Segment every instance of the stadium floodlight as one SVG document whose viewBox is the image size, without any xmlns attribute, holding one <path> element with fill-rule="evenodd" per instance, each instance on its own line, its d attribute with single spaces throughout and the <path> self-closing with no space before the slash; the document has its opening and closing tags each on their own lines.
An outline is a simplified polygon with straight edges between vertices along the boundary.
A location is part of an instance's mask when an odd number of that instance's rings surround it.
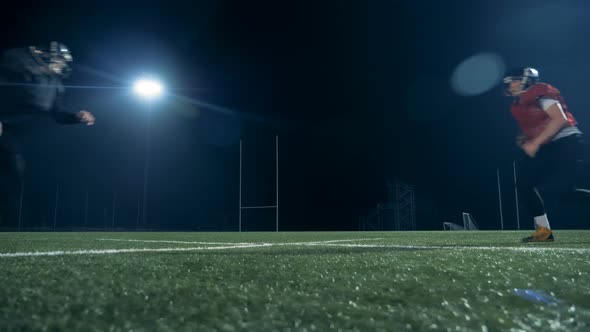
<svg viewBox="0 0 590 332">
<path fill-rule="evenodd" d="M 150 79 L 140 79 L 134 83 L 133 89 L 135 93 L 143 98 L 148 99 L 154 99 L 162 95 L 164 89 L 161 83 L 156 80 Z"/>
<path fill-rule="evenodd" d="M 147 106 L 147 116 L 146 135 L 144 169 L 142 216 L 144 226 L 147 225 L 148 207 L 148 185 L 151 143 L 150 132 L 151 124 L 150 126 L 152 103 L 151 101 L 161 96 L 164 91 L 163 85 L 159 81 L 149 78 L 144 78 L 137 80 L 133 86 L 133 91 L 142 98 L 148 101 Z"/>
</svg>

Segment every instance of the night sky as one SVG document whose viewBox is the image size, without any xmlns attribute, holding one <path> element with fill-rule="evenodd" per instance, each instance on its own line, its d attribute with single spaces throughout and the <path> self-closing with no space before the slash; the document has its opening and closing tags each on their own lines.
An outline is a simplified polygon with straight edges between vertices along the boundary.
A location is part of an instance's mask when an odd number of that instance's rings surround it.
<svg viewBox="0 0 590 332">
<path fill-rule="evenodd" d="M 590 31 L 590 5 L 583 1 L 281 1 L 108 2 L 24 2 L 2 9 L 2 49 L 61 41 L 70 47 L 75 60 L 74 73 L 66 84 L 80 87 L 67 89 L 66 103 L 72 110 L 87 109 L 98 118 L 95 127 L 66 127 L 38 119 L 19 135 L 27 161 L 24 214 L 26 226 L 52 226 L 56 186 L 60 188 L 58 226 L 77 226 L 83 224 L 85 195 L 89 193 L 88 227 L 102 227 L 111 222 L 113 198 L 116 194 L 116 226 L 134 228 L 142 189 L 148 104 L 126 90 L 139 75 L 154 75 L 165 83 L 168 94 L 151 105 L 149 203 L 148 229 L 236 230 L 238 217 L 239 141 L 244 141 L 244 205 L 274 205 L 274 137 L 279 134 L 281 230 L 357 230 L 358 219 L 386 197 L 386 182 L 398 179 L 416 186 L 417 229 L 441 229 L 443 220 L 460 222 L 462 211 L 471 212 L 483 230 L 500 228 L 496 170 L 502 174 L 505 228 L 516 228 L 511 166 L 518 153 L 513 139 L 518 130 L 508 111 L 510 100 L 504 97 L 499 84 L 476 96 L 461 96 L 450 89 L 453 70 L 468 57 L 484 52 L 496 54 L 507 67 L 532 66 L 539 69 L 542 80 L 559 87 L 584 132 L 590 131 L 588 88 L 590 47 L 585 39 Z M 553 228 L 588 228 L 583 209 L 566 207 L 548 196 L 546 202 L 556 217 Z M 245 230 L 274 230 L 274 211 L 248 211 L 244 213 Z M 523 210 L 520 221 L 525 229 L 533 226 Z"/>
</svg>

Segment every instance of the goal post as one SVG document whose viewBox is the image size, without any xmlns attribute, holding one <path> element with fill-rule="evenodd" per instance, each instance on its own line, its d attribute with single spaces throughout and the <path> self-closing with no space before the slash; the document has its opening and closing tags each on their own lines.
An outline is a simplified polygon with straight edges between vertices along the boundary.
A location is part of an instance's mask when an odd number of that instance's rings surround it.
<svg viewBox="0 0 590 332">
<path fill-rule="evenodd" d="M 263 209 L 275 209 L 275 231 L 278 232 L 279 230 L 279 140 L 278 135 L 275 138 L 275 180 L 276 184 L 275 189 L 275 205 L 244 206 L 242 201 L 243 193 L 242 191 L 243 187 L 243 142 L 244 141 L 240 140 L 239 152 L 239 213 L 238 228 L 239 232 L 242 232 L 242 215 L 244 210 Z"/>
</svg>

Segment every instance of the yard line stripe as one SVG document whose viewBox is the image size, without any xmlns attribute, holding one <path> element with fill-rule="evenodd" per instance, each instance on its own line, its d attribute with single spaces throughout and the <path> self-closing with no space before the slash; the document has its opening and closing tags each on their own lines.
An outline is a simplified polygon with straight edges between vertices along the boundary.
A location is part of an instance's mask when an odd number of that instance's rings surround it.
<svg viewBox="0 0 590 332">
<path fill-rule="evenodd" d="M 195 244 L 228 245 L 257 245 L 262 244 L 285 245 L 314 245 L 326 243 L 326 244 L 333 243 L 343 242 L 362 241 L 379 240 L 383 240 L 383 238 L 374 238 L 352 239 L 333 240 L 321 241 L 299 242 L 272 243 L 268 242 L 260 243 L 238 243 L 216 242 L 190 241 L 164 240 L 149 240 L 127 239 L 102 238 L 96 240 L 103 241 L 110 241 L 129 242 L 152 243 L 166 243 L 189 244 Z"/>
<path fill-rule="evenodd" d="M 539 247 L 505 247 L 483 246 L 441 246 L 399 245 L 377 244 L 363 244 L 335 243 L 333 242 L 356 241 L 360 240 L 332 240 L 330 241 L 302 242 L 284 243 L 254 243 L 212 247 L 194 247 L 184 248 L 180 247 L 172 248 L 142 248 L 120 249 L 97 249 L 87 250 L 65 251 L 29 252 L 0 253 L 0 258 L 15 257 L 40 256 L 59 256 L 66 255 L 105 254 L 130 253 L 155 252 L 185 252 L 207 250 L 215 250 L 238 249 L 268 247 L 296 245 L 297 246 L 316 246 L 354 248 L 380 248 L 403 249 L 424 249 L 447 250 L 478 250 L 501 251 L 544 252 L 570 252 L 582 254 L 586 254 L 590 252 L 590 248 L 561 248 Z M 372 239 L 360 239 L 363 240 L 376 240 L 377 238 Z"/>
<path fill-rule="evenodd" d="M 224 245 L 257 245 L 261 243 L 255 243 L 221 242 L 212 242 L 192 241 L 188 241 L 166 240 L 148 240 L 126 239 L 120 239 L 104 238 L 102 239 L 96 239 L 99 241 L 107 241 L 130 242 L 153 243 L 166 243 L 189 244 L 201 244 Z"/>
<path fill-rule="evenodd" d="M 211 250 L 239 249 L 248 248 L 254 248 L 276 246 L 301 245 L 315 245 L 328 244 L 336 242 L 351 241 L 359 241 L 359 239 L 343 240 L 334 240 L 314 242 L 284 243 L 231 243 L 209 242 L 170 241 L 150 240 L 118 239 L 97 239 L 103 241 L 145 242 L 150 243 L 171 243 L 194 244 L 216 244 L 225 246 L 208 247 L 174 248 L 143 248 L 121 249 L 97 249 L 87 250 L 65 251 L 31 252 L 0 253 L 0 258 L 11 257 L 51 256 L 74 255 L 97 254 L 137 253 L 144 252 L 179 252 L 188 251 Z M 372 240 L 370 239 L 360 239 L 361 240 Z"/>
<path fill-rule="evenodd" d="M 326 245 L 339 242 L 344 242 L 361 241 L 382 240 L 385 238 L 364 238 L 362 239 L 354 239 L 332 240 L 322 241 L 300 242 L 294 242 L 280 243 L 276 243 L 276 245 L 319 245 L 326 244 Z"/>
<path fill-rule="evenodd" d="M 185 252 L 189 251 L 212 250 L 238 249 L 245 248 L 265 247 L 269 245 L 261 244 L 256 245 L 241 245 L 217 247 L 203 247 L 181 248 L 145 248 L 123 249 L 111 249 L 64 251 L 32 252 L 1 253 L 0 254 L 0 258 L 11 257 L 49 256 L 78 255 L 97 254 L 95 255 L 106 254 L 131 253 L 146 252 Z"/>
<path fill-rule="evenodd" d="M 498 251 L 507 250 L 528 252 L 553 251 L 561 251 L 583 253 L 590 253 L 590 248 L 564 248 L 536 247 L 510 247 L 478 246 L 471 247 L 469 246 L 427 246 L 409 245 L 365 244 L 333 244 L 329 243 L 327 244 L 308 244 L 314 246 L 346 247 L 355 248 L 383 248 L 406 249 L 425 249 L 448 250 L 481 250 Z"/>
</svg>

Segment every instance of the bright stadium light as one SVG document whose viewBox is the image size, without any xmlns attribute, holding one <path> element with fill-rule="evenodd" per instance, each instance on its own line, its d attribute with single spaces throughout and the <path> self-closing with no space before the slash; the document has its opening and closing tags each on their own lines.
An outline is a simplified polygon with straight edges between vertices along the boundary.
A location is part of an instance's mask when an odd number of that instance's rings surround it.
<svg viewBox="0 0 590 332">
<path fill-rule="evenodd" d="M 143 194 L 142 205 L 142 216 L 143 226 L 148 225 L 148 209 L 149 205 L 148 198 L 148 188 L 151 141 L 150 135 L 151 121 L 152 100 L 156 99 L 162 95 L 164 91 L 163 85 L 159 81 L 148 78 L 143 78 L 136 81 L 133 86 L 133 91 L 139 96 L 147 101 L 146 132 L 145 150 L 144 169 Z"/>
<path fill-rule="evenodd" d="M 163 87 L 161 83 L 155 80 L 151 79 L 140 79 L 134 84 L 133 89 L 135 93 L 144 98 L 149 99 L 154 99 L 160 96 L 163 92 Z"/>
</svg>

